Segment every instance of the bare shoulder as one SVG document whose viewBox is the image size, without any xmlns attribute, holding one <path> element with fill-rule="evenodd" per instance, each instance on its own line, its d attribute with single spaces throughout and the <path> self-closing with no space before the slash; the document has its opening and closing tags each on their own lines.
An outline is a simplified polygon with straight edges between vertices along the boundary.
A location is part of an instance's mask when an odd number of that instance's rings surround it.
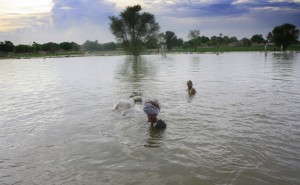
<svg viewBox="0 0 300 185">
<path fill-rule="evenodd" d="M 189 92 L 189 94 L 194 95 L 196 94 L 196 92 L 195 88 L 192 88 Z"/>
</svg>

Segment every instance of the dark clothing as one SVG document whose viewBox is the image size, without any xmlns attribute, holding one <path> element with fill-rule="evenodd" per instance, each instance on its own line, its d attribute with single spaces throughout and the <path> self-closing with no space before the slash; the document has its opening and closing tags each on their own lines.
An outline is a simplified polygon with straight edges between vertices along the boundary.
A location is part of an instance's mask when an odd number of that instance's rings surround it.
<svg viewBox="0 0 300 185">
<path fill-rule="evenodd" d="M 153 124 L 153 127 L 157 129 L 165 129 L 166 128 L 166 124 L 163 120 L 159 119 L 156 123 Z"/>
</svg>

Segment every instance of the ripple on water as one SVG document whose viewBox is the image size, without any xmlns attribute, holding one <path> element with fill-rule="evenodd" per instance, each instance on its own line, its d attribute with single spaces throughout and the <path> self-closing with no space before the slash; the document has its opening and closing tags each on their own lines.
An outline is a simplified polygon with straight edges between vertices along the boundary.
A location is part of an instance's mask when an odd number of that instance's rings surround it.
<svg viewBox="0 0 300 185">
<path fill-rule="evenodd" d="M 173 54 L 163 58 L 157 55 L 143 56 L 141 61 L 134 62 L 125 56 L 64 58 L 60 59 L 40 59 L 0 61 L 0 171 L 0 182 L 6 184 L 172 184 L 299 184 L 300 157 L 299 108 L 300 97 L 299 90 L 299 53 L 288 56 L 259 53 L 247 53 L 198 54 L 188 55 Z M 137 114 L 129 112 L 125 115 L 120 111 L 113 109 L 114 103 L 127 98 L 135 91 L 143 92 L 143 98 L 154 97 L 160 100 L 161 106 L 159 117 L 167 123 L 167 129 L 163 131 L 154 131 L 146 122 L 146 115 L 141 111 Z M 186 93 L 186 80 L 192 80 L 197 91 L 195 96 L 189 97 Z"/>
</svg>

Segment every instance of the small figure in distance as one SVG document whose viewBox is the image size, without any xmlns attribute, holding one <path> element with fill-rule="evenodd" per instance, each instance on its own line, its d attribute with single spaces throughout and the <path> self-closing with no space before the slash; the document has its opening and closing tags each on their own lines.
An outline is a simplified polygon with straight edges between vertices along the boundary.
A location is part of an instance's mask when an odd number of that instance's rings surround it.
<svg viewBox="0 0 300 185">
<path fill-rule="evenodd" d="M 187 83 L 188 89 L 186 90 L 189 94 L 190 95 L 195 95 L 196 93 L 196 91 L 194 87 L 193 89 L 193 84 L 191 80 L 188 80 Z"/>
<path fill-rule="evenodd" d="M 151 123 L 151 127 L 158 129 L 165 129 L 166 127 L 166 123 L 162 120 L 157 118 L 158 113 L 159 115 L 160 110 L 160 106 L 158 101 L 156 100 L 149 100 L 144 103 L 144 107 L 143 109 L 145 113 L 146 113 L 148 118 L 147 122 L 149 122 Z"/>
</svg>

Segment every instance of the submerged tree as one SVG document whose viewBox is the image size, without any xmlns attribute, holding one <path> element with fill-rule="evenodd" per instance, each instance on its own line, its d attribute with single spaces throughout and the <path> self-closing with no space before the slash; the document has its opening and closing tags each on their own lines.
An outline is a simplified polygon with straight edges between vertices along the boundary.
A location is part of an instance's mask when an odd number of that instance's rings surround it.
<svg viewBox="0 0 300 185">
<path fill-rule="evenodd" d="M 271 34 L 272 34 L 271 39 L 272 37 L 272 40 L 278 48 L 281 48 L 281 46 L 283 50 L 286 50 L 288 46 L 297 42 L 299 35 L 299 30 L 295 27 L 297 26 L 287 23 L 280 26 L 276 26 L 273 30 Z"/>
<path fill-rule="evenodd" d="M 123 43 L 124 48 L 135 56 L 138 56 L 142 50 L 146 42 L 159 31 L 159 25 L 155 21 L 154 15 L 146 12 L 140 13 L 141 9 L 142 9 L 140 5 L 136 5 L 134 6 L 129 6 L 124 10 L 120 14 L 118 17 L 114 16 L 109 17 L 111 21 L 110 26 L 111 31 L 115 35 L 117 39 Z"/>
</svg>

